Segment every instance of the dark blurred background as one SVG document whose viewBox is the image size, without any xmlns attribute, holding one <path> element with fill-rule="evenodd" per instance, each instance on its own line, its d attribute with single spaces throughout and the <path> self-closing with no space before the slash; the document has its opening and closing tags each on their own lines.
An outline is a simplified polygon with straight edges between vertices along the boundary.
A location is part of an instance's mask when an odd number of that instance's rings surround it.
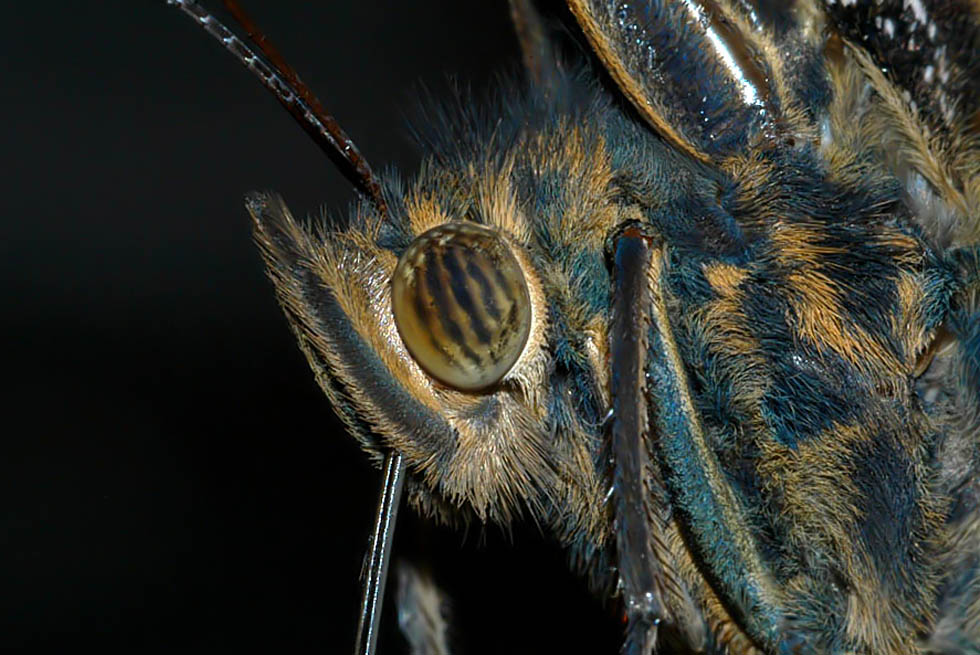
<svg viewBox="0 0 980 655">
<path fill-rule="evenodd" d="M 0 46 L 5 202 L 0 253 L 6 385 L 0 459 L 0 652 L 60 652 L 83 647 L 114 653 L 235 652 L 245 647 L 298 652 L 349 652 L 352 648 L 359 592 L 358 577 L 380 477 L 340 428 L 286 327 L 253 245 L 241 198 L 248 189 L 274 189 L 284 194 L 295 213 L 344 212 L 353 195 L 348 185 L 269 94 L 191 21 L 161 2 L 7 3 Z M 319 95 L 377 169 L 391 164 L 410 174 L 419 160 L 405 128 L 422 84 L 439 96 L 450 74 L 480 90 L 493 84 L 495 73 L 519 65 L 505 2 L 245 2 L 245 6 Z M 531 527 L 518 528 L 510 539 L 491 527 L 464 535 L 433 527 L 405 511 L 395 550 L 430 565 L 452 599 L 457 652 L 615 652 L 617 622 L 566 569 L 561 552 Z M 388 619 L 380 652 L 405 652 Z"/>
</svg>

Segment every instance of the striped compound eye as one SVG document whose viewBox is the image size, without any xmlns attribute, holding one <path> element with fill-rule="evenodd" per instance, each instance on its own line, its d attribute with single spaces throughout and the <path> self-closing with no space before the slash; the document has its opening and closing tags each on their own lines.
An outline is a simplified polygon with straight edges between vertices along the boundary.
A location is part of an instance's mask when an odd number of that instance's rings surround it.
<svg viewBox="0 0 980 655">
<path fill-rule="evenodd" d="M 458 222 L 442 225 L 419 235 L 408 247 L 398 262 L 392 281 L 393 316 L 405 346 L 421 367 L 440 382 L 463 391 L 474 391 L 486 388 L 500 381 L 519 359 L 529 335 L 531 323 L 531 304 L 526 281 L 517 260 L 504 240 L 493 230 L 475 224 Z"/>
</svg>

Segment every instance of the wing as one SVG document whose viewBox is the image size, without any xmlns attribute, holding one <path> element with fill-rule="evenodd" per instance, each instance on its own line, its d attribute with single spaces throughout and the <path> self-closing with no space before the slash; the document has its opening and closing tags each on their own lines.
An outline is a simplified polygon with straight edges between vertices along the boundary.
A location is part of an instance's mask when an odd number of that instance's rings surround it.
<svg viewBox="0 0 980 655">
<path fill-rule="evenodd" d="M 922 227 L 944 244 L 963 245 L 980 239 L 980 34 L 977 3 L 929 0 L 864 3 L 805 0 L 786 7 L 732 0 L 688 0 L 613 3 L 600 0 L 569 0 L 568 4 L 599 59 L 635 110 L 668 142 L 701 161 L 717 163 L 767 139 L 825 144 L 830 133 L 821 122 L 830 97 L 848 91 L 839 87 L 840 77 L 827 80 L 823 64 L 830 60 L 862 72 L 860 91 L 870 87 L 874 95 L 853 107 L 852 126 L 863 131 L 862 140 L 907 187 Z"/>
<path fill-rule="evenodd" d="M 788 138 L 800 127 L 793 118 L 794 94 L 786 88 L 785 65 L 773 56 L 779 51 L 769 31 L 759 29 L 758 16 L 745 10 L 744 4 L 719 0 L 660 2 L 604 2 L 600 0 L 570 0 L 568 4 L 598 57 L 636 111 L 667 141 L 701 161 L 717 160 L 736 153 L 761 139 Z"/>
</svg>

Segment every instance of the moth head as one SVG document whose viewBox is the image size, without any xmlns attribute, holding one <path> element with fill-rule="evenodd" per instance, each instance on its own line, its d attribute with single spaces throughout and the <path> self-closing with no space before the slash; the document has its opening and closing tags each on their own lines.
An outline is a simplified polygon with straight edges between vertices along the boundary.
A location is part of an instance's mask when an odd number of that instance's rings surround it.
<svg viewBox="0 0 980 655">
<path fill-rule="evenodd" d="M 575 502 L 590 523 L 601 524 L 595 499 L 600 493 L 590 450 L 596 427 L 561 415 L 562 403 L 577 402 L 552 381 L 555 366 L 549 333 L 553 324 L 552 272 L 536 247 L 528 219 L 505 180 L 463 175 L 448 185 L 430 185 L 436 173 L 430 166 L 413 185 L 391 184 L 384 215 L 368 202 L 355 207 L 347 229 L 333 230 L 297 222 L 279 196 L 253 193 L 246 202 L 256 224 L 256 235 L 281 303 L 318 380 L 340 416 L 368 452 L 379 459 L 390 448 L 404 454 L 410 473 L 410 497 L 428 510 L 470 510 L 480 518 L 504 521 L 528 510 L 542 520 L 557 503 Z M 577 433 L 581 438 L 555 438 L 560 423 L 563 434 Z"/>
</svg>

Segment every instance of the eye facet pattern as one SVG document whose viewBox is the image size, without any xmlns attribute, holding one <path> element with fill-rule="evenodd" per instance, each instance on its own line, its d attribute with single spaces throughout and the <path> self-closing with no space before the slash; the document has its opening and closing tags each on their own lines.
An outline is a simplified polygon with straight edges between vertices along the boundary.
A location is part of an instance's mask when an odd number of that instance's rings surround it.
<svg viewBox="0 0 980 655">
<path fill-rule="evenodd" d="M 418 236 L 401 256 L 392 279 L 392 298 L 394 319 L 405 346 L 421 367 L 439 382 L 462 391 L 479 391 L 495 385 L 512 369 L 523 351 L 531 328 L 531 303 L 527 284 L 521 267 L 507 242 L 494 230 L 473 223 L 453 222 L 436 227 Z"/>
</svg>

